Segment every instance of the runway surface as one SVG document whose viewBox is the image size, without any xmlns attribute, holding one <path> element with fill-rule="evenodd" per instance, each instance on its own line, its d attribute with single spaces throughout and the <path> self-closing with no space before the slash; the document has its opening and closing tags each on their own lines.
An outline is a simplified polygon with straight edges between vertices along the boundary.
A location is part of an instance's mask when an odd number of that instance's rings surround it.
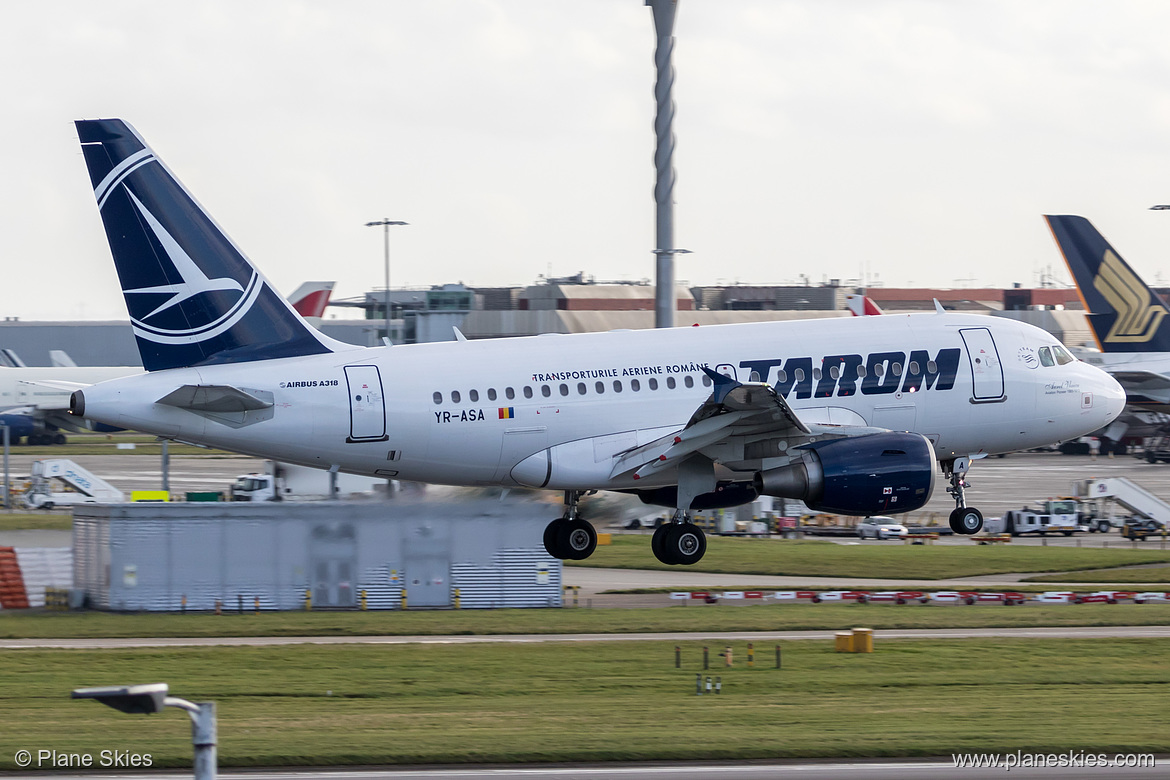
<svg viewBox="0 0 1170 780">
<path fill-rule="evenodd" d="M 1170 778 L 1170 759 L 1161 759 L 1154 768 L 1132 768 L 1107 767 L 1090 769 L 1058 768 L 1048 769 L 956 768 L 952 759 L 947 758 L 916 761 L 827 761 L 823 762 L 650 764 L 602 766 L 532 766 L 329 770 L 324 769 L 234 771 L 220 771 L 218 777 L 245 780 L 307 780 L 311 777 L 332 780 L 470 780 L 518 777 L 527 780 L 563 780 L 568 777 L 590 780 L 732 780 L 736 778 L 763 780 L 807 777 L 824 778 L 863 777 L 869 780 L 893 780 L 961 777 L 976 780 L 992 778 L 1086 778 L 1129 777 Z M 48 777 L 105 780 L 149 777 L 158 780 L 184 780 L 192 775 L 188 772 L 117 774 L 102 773 L 76 774 L 39 773 L 4 775 L 8 778 L 26 780 Z"/>
<path fill-rule="evenodd" d="M 703 632 L 592 634 L 441 635 L 378 636 L 226 637 L 4 639 L 0 640 L 0 649 L 91 649 L 223 646 L 278 646 L 304 644 L 323 645 L 352 644 L 476 644 L 489 643 L 510 644 L 655 641 L 677 641 L 732 640 L 761 642 L 833 639 L 836 629 L 807 631 Z M 1071 626 L 1055 627 L 952 629 L 892 629 L 875 631 L 875 639 L 922 639 L 937 640 L 994 638 L 1170 638 L 1170 626 L 1134 626 L 1130 627 Z"/>
</svg>

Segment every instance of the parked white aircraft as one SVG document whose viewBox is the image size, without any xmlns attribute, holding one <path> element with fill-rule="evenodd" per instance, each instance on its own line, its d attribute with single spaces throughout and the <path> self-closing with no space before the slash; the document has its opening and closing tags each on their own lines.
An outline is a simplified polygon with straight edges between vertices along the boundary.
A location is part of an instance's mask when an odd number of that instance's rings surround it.
<svg viewBox="0 0 1170 780">
<path fill-rule="evenodd" d="M 663 563 L 695 563 L 706 549 L 702 531 L 688 520 L 689 509 L 743 504 L 762 494 L 799 498 L 814 509 L 856 515 L 912 511 L 932 495 L 937 459 L 957 504 L 950 523 L 960 533 L 975 533 L 983 516 L 965 503 L 963 479 L 971 459 L 1071 438 L 1099 428 L 1119 414 L 1124 398 L 1118 383 L 1099 370 L 1073 359 L 1050 334 L 1010 320 L 946 313 L 763 323 L 362 348 L 334 341 L 309 328 L 199 206 L 132 128 L 120 120 L 78 121 L 79 136 L 147 374 L 97 384 L 73 394 L 73 413 L 100 422 L 268 458 L 352 473 L 456 485 L 521 486 L 564 491 L 566 510 L 544 533 L 545 547 L 556 558 L 584 558 L 594 550 L 597 534 L 577 510 L 582 492 L 601 489 L 635 492 L 646 501 L 676 507 L 675 520 L 656 531 L 651 548 Z M 1040 348 L 1059 354 L 1060 362 L 1042 368 L 1036 356 Z M 190 282 L 182 274 L 193 266 L 201 270 Z"/>
</svg>

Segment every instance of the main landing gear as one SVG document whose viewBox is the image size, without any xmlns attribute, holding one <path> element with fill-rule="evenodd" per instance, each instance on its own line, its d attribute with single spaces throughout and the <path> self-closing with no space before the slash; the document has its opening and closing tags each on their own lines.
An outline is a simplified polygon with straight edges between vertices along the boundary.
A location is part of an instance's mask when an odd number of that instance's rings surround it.
<svg viewBox="0 0 1170 780">
<path fill-rule="evenodd" d="M 949 524 L 952 531 L 957 534 L 970 535 L 977 533 L 983 528 L 983 516 L 978 509 L 966 506 L 964 488 L 968 486 L 965 477 L 970 465 L 970 460 L 967 456 L 950 461 L 943 461 L 944 476 L 951 482 L 946 491 L 954 497 L 956 507 L 949 516 Z"/>
<path fill-rule="evenodd" d="M 698 562 L 705 555 L 706 543 L 704 532 L 697 526 L 691 523 L 687 513 L 682 510 L 677 510 L 671 522 L 662 525 L 655 529 L 651 542 L 651 547 L 654 555 L 660 562 L 670 565 L 690 565 Z"/>
<path fill-rule="evenodd" d="M 549 523 L 545 530 L 543 538 L 545 549 L 551 556 L 559 559 L 580 560 L 587 558 L 594 552 L 597 542 L 597 533 L 590 523 L 579 516 L 578 502 L 583 491 L 566 490 L 564 494 L 565 509 L 562 517 Z"/>
</svg>

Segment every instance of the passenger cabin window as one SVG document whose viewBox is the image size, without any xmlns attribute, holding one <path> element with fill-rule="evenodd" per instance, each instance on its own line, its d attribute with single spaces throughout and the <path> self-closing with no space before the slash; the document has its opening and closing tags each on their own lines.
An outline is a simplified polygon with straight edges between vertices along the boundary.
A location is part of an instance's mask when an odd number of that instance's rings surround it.
<svg viewBox="0 0 1170 780">
<path fill-rule="evenodd" d="M 704 387 L 709 387 L 712 385 L 712 381 L 710 377 L 706 375 L 704 375 L 701 380 Z M 754 381 L 763 381 L 758 379 Z M 758 376 L 758 373 L 755 374 Z"/>
<path fill-rule="evenodd" d="M 1046 367 L 1050 367 L 1055 365 L 1050 348 L 1046 346 L 1039 349 L 1038 353 L 1041 364 Z"/>
<path fill-rule="evenodd" d="M 570 391 L 567 384 L 561 384 L 559 387 L 559 391 L 561 396 L 568 396 Z"/>
<path fill-rule="evenodd" d="M 631 390 L 635 392 L 640 391 L 640 383 L 638 379 L 634 379 L 630 381 Z"/>
<path fill-rule="evenodd" d="M 435 404 L 442 404 L 442 393 L 436 391 L 433 395 L 433 400 Z"/>
<path fill-rule="evenodd" d="M 577 388 L 579 395 L 585 395 L 587 392 L 587 386 L 583 383 L 578 383 Z"/>
<path fill-rule="evenodd" d="M 693 388 L 694 384 L 694 380 L 692 376 L 688 375 L 684 379 L 684 384 L 688 389 Z"/>
<path fill-rule="evenodd" d="M 598 394 L 603 394 L 605 391 L 605 386 L 603 382 L 599 381 L 595 385 L 595 389 Z"/>
<path fill-rule="evenodd" d="M 541 392 L 542 396 L 547 398 L 551 396 L 551 388 L 547 385 L 541 385 Z"/>
<path fill-rule="evenodd" d="M 515 390 L 511 387 L 506 387 L 505 394 L 507 399 L 511 400 L 515 398 Z"/>
<path fill-rule="evenodd" d="M 616 394 L 622 392 L 622 383 L 618 380 L 613 381 L 613 389 Z"/>
<path fill-rule="evenodd" d="M 526 399 L 531 399 L 533 396 L 533 389 L 529 386 L 525 386 L 523 389 L 523 394 Z"/>
<path fill-rule="evenodd" d="M 676 385 L 676 381 L 674 377 L 668 377 L 666 383 L 668 389 L 675 389 Z"/>
<path fill-rule="evenodd" d="M 461 395 L 460 395 L 459 391 L 451 391 L 451 399 L 453 403 L 459 403 L 461 399 Z"/>
<path fill-rule="evenodd" d="M 468 392 L 470 402 L 479 402 L 479 394 L 477 390 L 473 389 Z"/>
<path fill-rule="evenodd" d="M 653 391 L 658 389 L 658 380 L 652 377 L 648 381 L 649 390 Z"/>
<path fill-rule="evenodd" d="M 488 399 L 491 401 L 495 401 L 497 398 L 497 391 L 493 388 L 489 388 L 487 392 Z"/>
</svg>

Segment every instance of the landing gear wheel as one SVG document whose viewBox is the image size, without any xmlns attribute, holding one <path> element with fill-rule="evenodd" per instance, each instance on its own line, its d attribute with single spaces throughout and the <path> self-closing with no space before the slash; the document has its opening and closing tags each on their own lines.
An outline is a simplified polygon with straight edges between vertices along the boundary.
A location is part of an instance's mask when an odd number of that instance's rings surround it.
<svg viewBox="0 0 1170 780">
<path fill-rule="evenodd" d="M 556 544 L 563 558 L 573 560 L 582 560 L 589 557 L 595 550 L 597 543 L 597 535 L 595 530 L 589 522 L 579 518 L 566 521 L 560 521 L 556 533 Z"/>
<path fill-rule="evenodd" d="M 53 438 L 52 443 L 58 445 L 63 445 L 67 443 L 67 437 L 62 433 L 58 432 Z"/>
<path fill-rule="evenodd" d="M 949 517 L 949 526 L 955 534 L 971 535 L 977 533 L 983 528 L 983 516 L 979 510 L 971 507 L 959 507 L 952 511 Z"/>
<path fill-rule="evenodd" d="M 672 525 L 668 523 L 664 523 L 656 527 L 652 537 L 651 544 L 652 552 L 656 559 L 665 564 L 672 564 L 675 562 L 666 555 L 664 547 L 664 537 Z"/>
<path fill-rule="evenodd" d="M 704 532 L 691 522 L 671 524 L 664 535 L 662 542 L 662 555 L 659 559 L 669 563 L 683 565 L 692 565 L 702 559 L 706 549 L 706 542 Z"/>
<path fill-rule="evenodd" d="M 551 522 L 547 525 L 543 535 L 543 543 L 547 553 L 554 558 L 563 558 L 563 556 L 559 555 L 556 543 L 556 537 L 560 524 L 564 522 L 561 518 Z"/>
</svg>

